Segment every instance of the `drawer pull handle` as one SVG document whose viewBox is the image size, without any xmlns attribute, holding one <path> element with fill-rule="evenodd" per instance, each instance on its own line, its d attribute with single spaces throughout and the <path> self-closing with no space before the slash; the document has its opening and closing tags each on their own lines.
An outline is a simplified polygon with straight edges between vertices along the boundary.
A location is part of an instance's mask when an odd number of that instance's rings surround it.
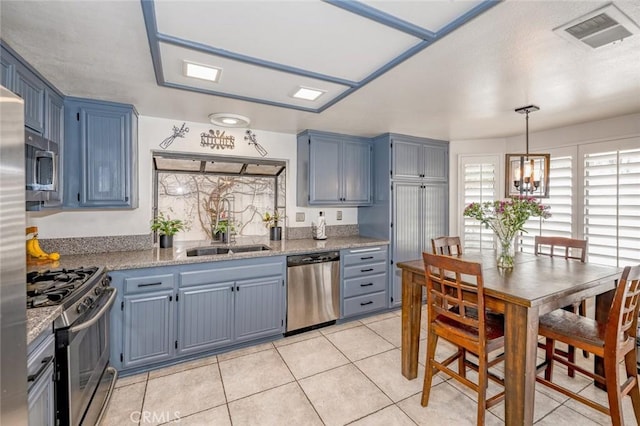
<svg viewBox="0 0 640 426">
<path fill-rule="evenodd" d="M 362 306 L 373 304 L 373 301 L 367 301 L 369 302 L 360 303 L 361 307 Z"/>
<path fill-rule="evenodd" d="M 374 270 L 373 268 L 370 268 L 366 269 L 361 269 L 361 272 L 370 272 Z"/>
<path fill-rule="evenodd" d="M 364 260 L 374 259 L 374 256 L 365 256 L 367 257 L 362 257 L 359 259 Z"/>
<path fill-rule="evenodd" d="M 44 358 L 43 358 L 41 362 L 41 366 L 40 367 L 36 373 L 28 376 L 28 382 L 33 382 L 40 378 L 40 377 L 46 369 L 51 361 L 52 361 L 54 357 L 52 356 L 48 356 Z"/>
<path fill-rule="evenodd" d="M 372 286 L 374 284 L 372 283 L 367 283 L 365 284 L 360 284 L 361 288 L 362 287 Z"/>
<path fill-rule="evenodd" d="M 144 287 L 153 286 L 162 285 L 162 282 L 156 282 L 152 283 L 146 283 L 138 284 L 138 287 Z"/>
</svg>

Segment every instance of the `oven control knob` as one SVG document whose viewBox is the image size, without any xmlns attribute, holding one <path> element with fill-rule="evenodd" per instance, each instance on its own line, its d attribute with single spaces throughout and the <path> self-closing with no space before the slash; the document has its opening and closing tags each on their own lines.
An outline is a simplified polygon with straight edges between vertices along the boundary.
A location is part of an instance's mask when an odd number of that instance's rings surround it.
<svg viewBox="0 0 640 426">
<path fill-rule="evenodd" d="M 85 301 L 79 303 L 76 309 L 77 313 L 80 314 L 81 314 L 87 310 L 88 306 L 87 306 Z"/>
<path fill-rule="evenodd" d="M 104 290 L 100 287 L 96 287 L 94 290 L 95 295 L 99 296 L 99 295 L 103 293 Z"/>
<path fill-rule="evenodd" d="M 84 303 L 88 307 L 92 306 L 94 299 L 90 296 L 89 296 L 85 298 Z"/>
</svg>

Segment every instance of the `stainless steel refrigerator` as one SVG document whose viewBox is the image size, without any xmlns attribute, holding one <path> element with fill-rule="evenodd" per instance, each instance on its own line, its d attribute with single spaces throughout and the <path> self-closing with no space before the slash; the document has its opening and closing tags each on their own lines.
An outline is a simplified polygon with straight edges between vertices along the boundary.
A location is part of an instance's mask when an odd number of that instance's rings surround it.
<svg viewBox="0 0 640 426">
<path fill-rule="evenodd" d="M 25 200 L 24 110 L 24 101 L 0 85 L 0 340 L 0 425 L 24 426 L 28 425 L 27 388 L 26 310 Z"/>
</svg>

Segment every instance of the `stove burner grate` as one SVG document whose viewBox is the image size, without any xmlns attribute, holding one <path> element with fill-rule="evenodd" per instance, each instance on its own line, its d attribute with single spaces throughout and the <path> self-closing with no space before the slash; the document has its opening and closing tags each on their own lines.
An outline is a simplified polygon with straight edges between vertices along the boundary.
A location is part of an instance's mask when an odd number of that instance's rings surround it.
<svg viewBox="0 0 640 426">
<path fill-rule="evenodd" d="M 49 270 L 42 272 L 32 272 L 27 274 L 27 307 L 29 308 L 58 305 L 66 298 L 70 296 L 75 290 L 77 290 L 97 272 L 99 268 L 95 267 L 87 268 L 83 267 L 76 269 L 69 269 Z"/>
</svg>

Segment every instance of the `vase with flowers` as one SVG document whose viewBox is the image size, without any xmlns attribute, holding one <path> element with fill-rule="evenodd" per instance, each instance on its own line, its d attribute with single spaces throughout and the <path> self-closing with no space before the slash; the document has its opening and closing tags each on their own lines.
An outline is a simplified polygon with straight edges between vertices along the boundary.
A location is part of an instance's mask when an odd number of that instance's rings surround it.
<svg viewBox="0 0 640 426">
<path fill-rule="evenodd" d="M 474 218 L 492 230 L 497 238 L 496 256 L 498 268 L 507 269 L 513 268 L 515 251 L 514 240 L 517 233 L 521 231 L 525 232 L 524 225 L 530 217 L 539 217 L 546 218 L 550 217 L 549 207 L 538 202 L 534 197 L 522 196 L 517 196 L 506 200 L 499 200 L 481 203 L 471 203 L 464 210 L 464 216 Z"/>
</svg>

